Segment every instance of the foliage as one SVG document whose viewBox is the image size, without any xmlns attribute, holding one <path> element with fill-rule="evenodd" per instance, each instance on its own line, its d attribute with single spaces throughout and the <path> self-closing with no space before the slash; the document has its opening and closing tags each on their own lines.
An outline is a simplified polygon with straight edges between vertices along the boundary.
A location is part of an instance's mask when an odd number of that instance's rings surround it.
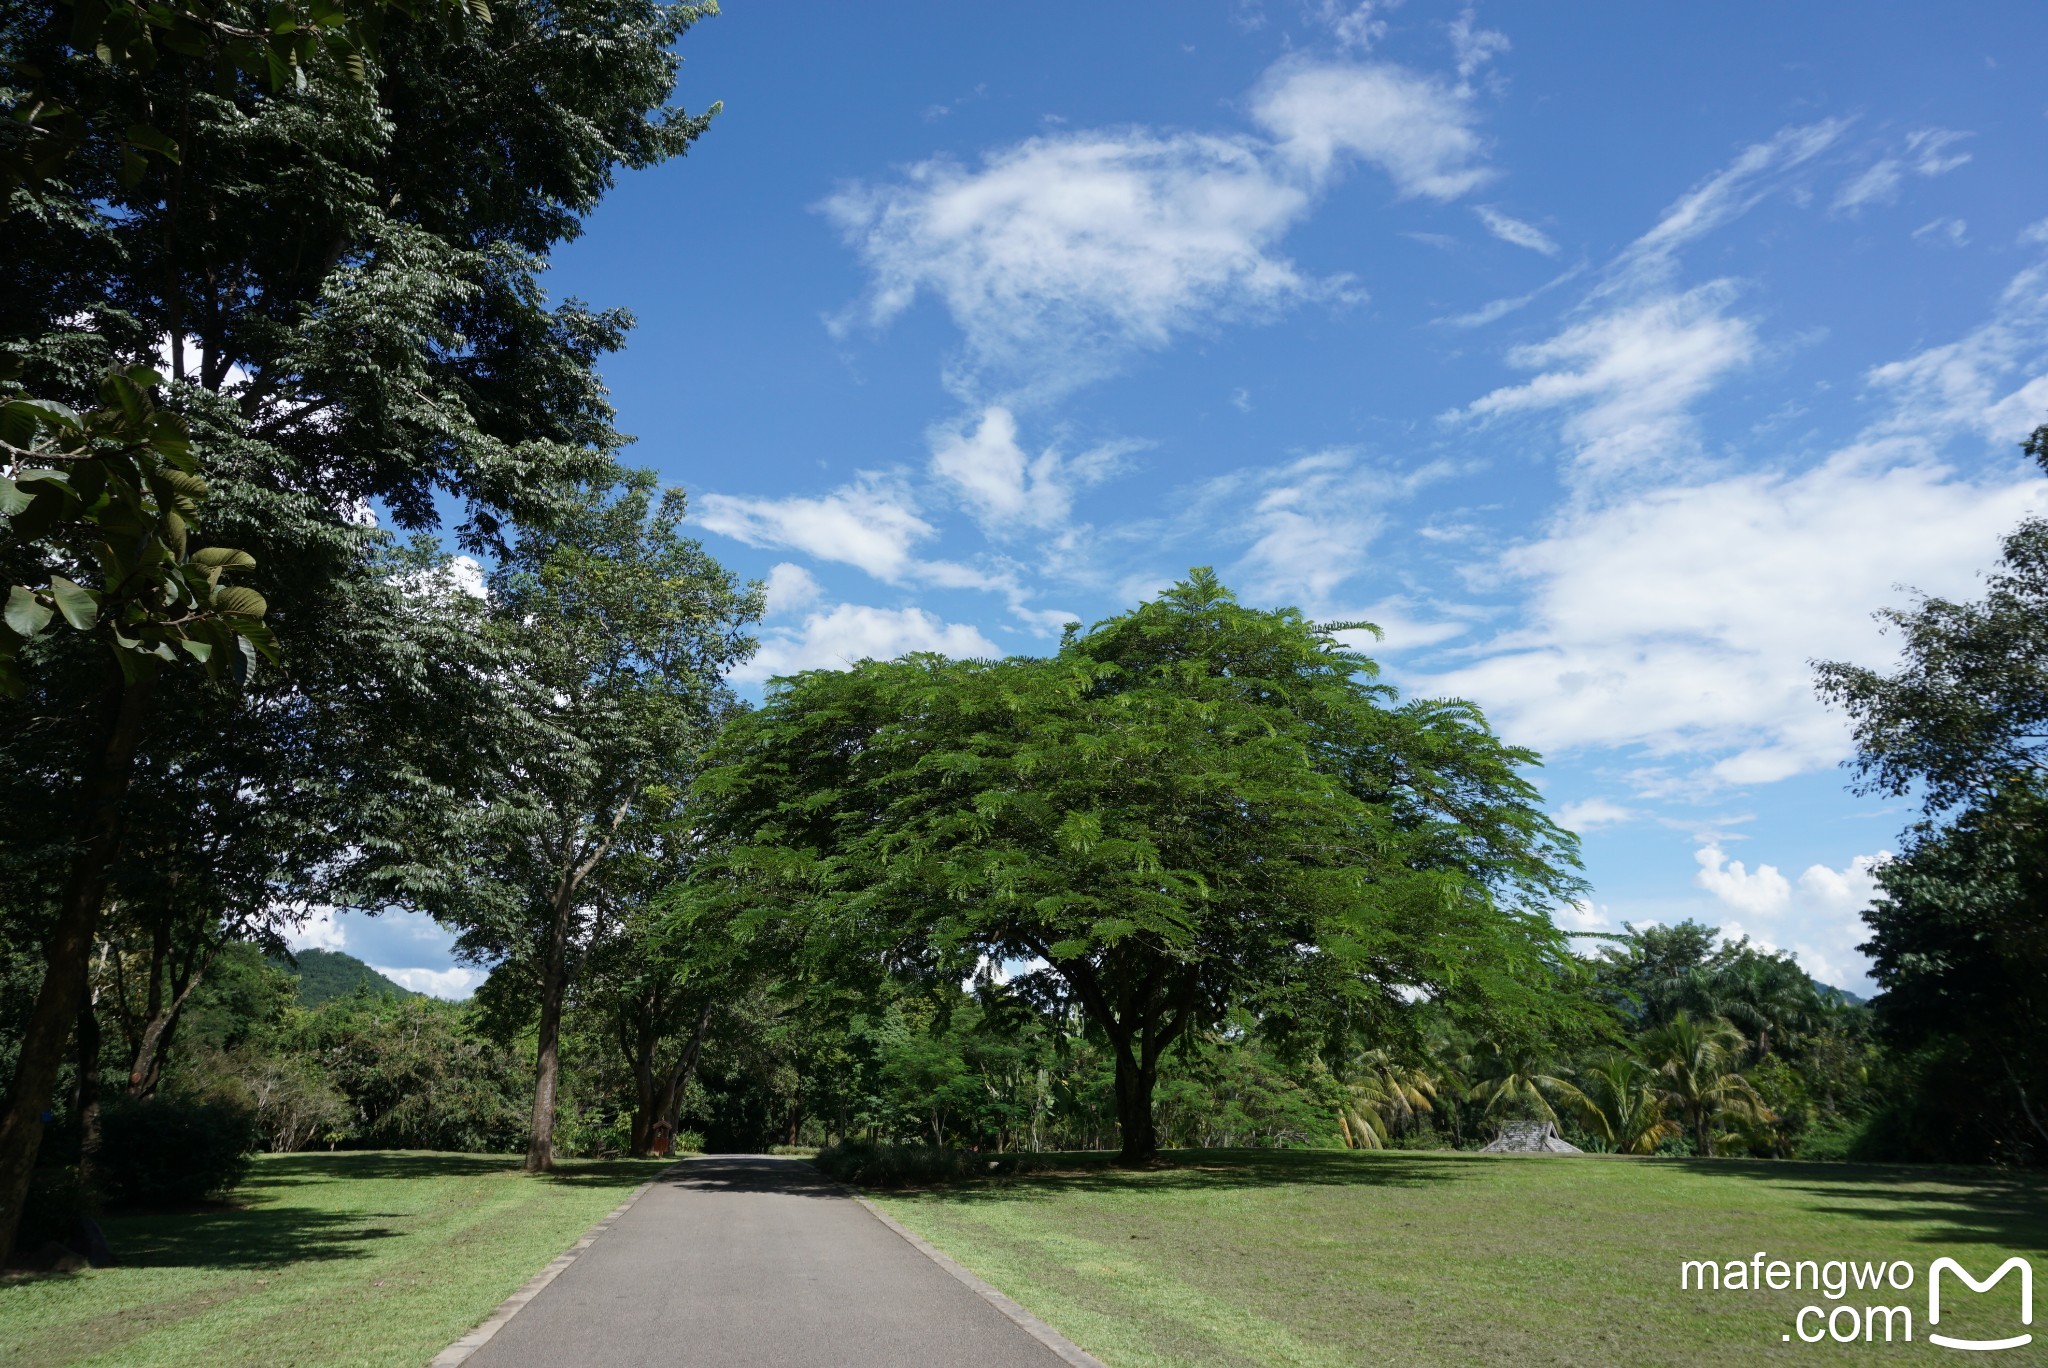
<svg viewBox="0 0 2048 1368">
<path fill-rule="evenodd" d="M 17 554 L 9 557 L 4 624 L 0 624 L 0 695 L 19 697 L 26 693 L 17 663 L 22 649 L 58 620 L 109 645 L 125 676 L 132 681 L 164 662 L 195 661 L 214 676 L 247 677 L 261 654 L 276 659 L 274 637 L 263 624 L 267 602 L 252 589 L 223 583 L 224 575 L 254 570 L 256 562 L 242 550 L 189 545 L 206 487 L 183 420 L 158 408 L 153 395 L 164 379 L 153 370 L 139 366 L 109 369 L 99 385 L 100 407 L 83 415 L 60 403 L 0 392 L 0 508 Z M 29 583 L 10 582 L 25 569 Z"/>
<path fill-rule="evenodd" d="M 1577 889 L 1571 838 L 1544 819 L 1521 769 L 1534 755 L 1499 743 L 1470 704 L 1423 701 L 1392 707 L 1389 689 L 1365 681 L 1373 666 L 1296 612 L 1246 610 L 1205 570 L 1155 600 L 1066 640 L 1054 658 L 958 663 L 927 656 L 786 680 L 758 713 L 735 720 L 697 791 L 706 833 L 719 845 L 694 884 L 705 905 L 736 904 L 758 923 L 792 913 L 821 965 L 895 964 L 933 980 L 961 978 L 995 962 L 1029 962 L 1010 987 L 1052 1018 L 1077 1010 L 1111 1045 L 1126 1156 L 1142 1160 L 1155 1148 L 1151 1100 L 1164 1051 L 1190 1029 L 1219 1027 L 1234 1009 L 1253 1010 L 1272 1031 L 1357 1029 L 1401 1015 L 1405 991 L 1422 990 L 1519 1032 L 1556 1027 L 1571 1007 L 1559 988 L 1572 971 L 1545 907 Z"/>
<path fill-rule="evenodd" d="M 254 1119 L 248 1107 L 226 1096 L 183 1096 L 119 1098 L 108 1103 L 102 1116 L 103 1138 L 97 1169 L 98 1179 L 110 1199 L 135 1205 L 162 1206 L 185 1204 L 223 1196 L 240 1183 L 248 1171 Z"/>
<path fill-rule="evenodd" d="M 2048 922 L 2042 914 L 2048 890 L 2048 646 L 2048 519 L 2030 518 L 2009 534 L 1981 601 L 1960 603 L 1932 597 L 1878 615 L 1900 638 L 1900 665 L 1892 674 L 1840 661 L 1817 665 L 1819 692 L 1850 715 L 1858 747 L 1854 766 L 1865 790 L 1921 797 L 1926 818 L 1906 834 L 1904 854 L 1877 873 L 1884 896 L 1866 913 L 1874 975 L 1884 991 L 1875 1004 L 1880 1029 L 1902 1064 L 1891 1077 L 1905 1089 L 1884 1101 L 1892 1136 L 1917 1138 L 1916 1151 L 1944 1158 L 2039 1163 L 2048 1155 Z M 2035 430 L 2024 449 L 2048 469 L 2048 424 Z"/>
<path fill-rule="evenodd" d="M 297 999 L 304 1006 L 317 1007 L 335 999 L 353 996 L 359 985 L 366 987 L 372 995 L 402 998 L 418 995 L 394 982 L 362 961 L 342 952 L 311 948 L 292 951 L 288 968 L 297 982 Z"/>
<path fill-rule="evenodd" d="M 988 1170 L 997 1163 L 964 1151 L 924 1145 L 909 1145 L 850 1140 L 825 1147 L 810 1161 L 821 1171 L 842 1182 L 864 1188 L 897 1189 L 946 1183 Z"/>
<path fill-rule="evenodd" d="M 1670 1021 L 1645 1033 L 1637 1044 L 1643 1060 L 1657 1075 L 1654 1086 L 1664 1107 L 1688 1127 L 1700 1155 L 1713 1156 L 1719 1128 L 1768 1122 L 1776 1118 L 1747 1079 L 1735 1070 L 1745 1044 L 1739 1031 L 1721 1019 L 1698 1021 L 1681 1009 Z"/>
</svg>

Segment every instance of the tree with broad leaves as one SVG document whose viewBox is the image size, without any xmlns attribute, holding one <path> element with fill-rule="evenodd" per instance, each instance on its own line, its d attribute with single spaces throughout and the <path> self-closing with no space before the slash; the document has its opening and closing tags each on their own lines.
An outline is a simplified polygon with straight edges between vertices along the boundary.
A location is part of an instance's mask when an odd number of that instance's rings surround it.
<svg viewBox="0 0 2048 1368">
<path fill-rule="evenodd" d="M 1864 914 L 1873 936 L 1864 947 L 1882 991 L 1873 1003 L 1882 1037 L 1905 1056 L 1915 1085 L 1891 1112 L 1893 1129 L 1929 1155 L 1957 1160 L 2041 1163 L 2048 1158 L 2048 851 L 2048 518 L 2028 518 L 2008 535 L 1982 599 L 1960 602 L 1931 597 L 1878 615 L 1900 641 L 1900 665 L 1890 673 L 1842 661 L 1817 664 L 1819 693 L 1851 717 L 1857 749 L 1852 763 L 1863 791 L 1921 798 L 1925 817 L 1905 834 L 1901 856 L 1877 871 L 1882 897 Z M 2026 441 L 2024 450 L 2048 470 L 2048 424 Z"/>
<path fill-rule="evenodd" d="M 1437 998 L 1504 1034 L 1550 1032 L 1575 1015 L 1572 959 L 1547 910 L 1580 890 L 1573 839 L 1544 816 L 1523 770 L 1536 757 L 1499 741 L 1471 704 L 1431 700 L 1397 703 L 1368 660 L 1296 611 L 1247 609 L 1206 569 L 1157 598 L 1084 632 L 1075 625 L 1054 657 L 957 662 L 926 655 L 779 680 L 763 708 L 734 720 L 695 792 L 706 851 L 691 878 L 691 897 L 747 926 L 789 922 L 821 974 L 846 979 L 896 973 L 937 983 L 1011 968 L 1010 989 L 1055 1018 L 1077 1009 L 1112 1052 L 1124 1161 L 1148 1163 L 1158 1148 L 1151 1100 L 1163 1054 L 1186 1035 L 1247 1009 L 1273 1035 L 1340 1025 L 1363 1034 L 1405 1014 L 1415 997 Z"/>
<path fill-rule="evenodd" d="M 459 930 L 459 952 L 522 979 L 537 1006 L 536 1078 L 527 1168 L 551 1169 L 563 1016 L 571 983 L 598 930 L 606 880 L 636 878 L 633 850 L 655 828 L 681 823 L 681 795 L 712 732 L 735 705 L 723 675 L 754 650 L 745 626 L 760 613 L 760 590 L 743 586 L 680 530 L 686 506 L 681 490 L 658 491 L 653 475 L 635 471 L 616 485 L 583 488 L 546 530 L 523 529 L 488 578 L 488 600 L 477 608 L 479 631 L 499 662 L 478 672 L 501 699 L 482 708 L 461 741 L 441 734 L 419 740 L 448 750 L 488 749 L 472 786 L 423 819 L 433 832 L 397 844 L 398 861 L 362 875 L 367 896 L 418 907 Z M 413 858 L 422 841 L 440 843 L 430 862 Z"/>
<path fill-rule="evenodd" d="M 545 522 L 566 486 L 605 474 L 621 441 L 593 366 L 630 326 L 626 314 L 549 300 L 538 282 L 551 246 L 570 237 L 621 170 L 683 153 L 709 120 L 670 105 L 680 61 L 672 46 L 710 7 L 648 1 L 510 0 L 485 16 L 477 5 L 342 0 L 197 6 L 129 0 L 32 0 L 0 8 L 1 194 L 8 250 L 0 259 L 0 349 L 19 363 L 20 393 L 86 413 L 108 370 L 157 364 L 169 377 L 154 401 L 184 423 L 203 465 L 208 533 L 253 558 L 287 670 L 326 649 L 377 554 L 376 520 L 405 529 L 436 527 L 443 505 L 463 509 L 457 535 L 477 550 L 497 548 L 510 518 Z M 48 1096 L 36 1083 L 72 1025 L 55 1014 L 20 1060 L 0 1138 L 0 1246 L 13 1229 Z M 2 740 L 7 765 L 48 746 L 76 698 L 97 690 L 48 632 L 14 654 L 31 691 L 20 726 Z M 6 814 L 38 847 L 69 803 Z M 50 942 L 59 979 L 76 984 L 90 938 Z M 48 911 L 6 891 L 0 914 L 41 925 Z M 5 582 L 35 589 L 68 590 L 9 570 Z M 188 688 L 185 672 L 159 680 L 156 693 Z M 88 798 L 85 810 L 118 815 L 119 804 Z M 147 707 L 125 723 L 147 741 Z M 19 545 L 0 537 L 0 558 L 14 561 Z M 68 787 L 93 788 L 75 767 Z"/>
</svg>

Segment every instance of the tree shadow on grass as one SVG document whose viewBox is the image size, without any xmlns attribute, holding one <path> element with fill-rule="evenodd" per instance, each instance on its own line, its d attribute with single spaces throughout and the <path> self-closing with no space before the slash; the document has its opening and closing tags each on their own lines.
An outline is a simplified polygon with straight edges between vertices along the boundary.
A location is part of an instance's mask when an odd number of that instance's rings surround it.
<svg viewBox="0 0 2048 1368">
<path fill-rule="evenodd" d="M 183 1211 L 112 1214 L 103 1220 L 108 1239 L 123 1267 L 198 1267 L 228 1269 L 271 1269 L 290 1264 L 366 1257 L 375 1243 L 402 1233 L 377 1223 L 391 1213 L 337 1212 L 297 1206 L 269 1205 L 247 1208 L 188 1209 Z"/>
<path fill-rule="evenodd" d="M 2048 1250 L 2048 1188 L 2037 1175 L 2016 1176 L 1996 1169 L 1901 1165 L 1854 1165 L 1768 1160 L 1666 1160 L 1694 1173 L 1756 1180 L 1819 1200 L 1813 1212 L 1891 1225 L 1917 1223 L 1935 1228 L 1906 1236 L 1923 1243 L 1995 1245 L 2010 1249 Z"/>
<path fill-rule="evenodd" d="M 1475 1175 L 1479 1157 L 1436 1152 L 1366 1153 L 1330 1150 L 1164 1150 L 1157 1165 L 1139 1170 L 1121 1167 L 1112 1153 L 1075 1153 L 1003 1157 L 986 1177 L 898 1190 L 903 1195 L 943 1192 L 949 1199 L 1008 1199 L 1023 1193 L 1181 1192 L 1311 1186 L 1413 1188 L 1459 1182 Z"/>
<path fill-rule="evenodd" d="M 522 1168 L 523 1156 L 419 1151 L 338 1151 L 268 1156 L 253 1169 L 245 1187 L 252 1189 L 337 1181 L 481 1177 L 508 1174 Z M 639 1159 L 568 1161 L 551 1174 L 542 1175 L 540 1181 L 573 1187 L 634 1186 L 661 1171 L 661 1161 Z"/>
</svg>

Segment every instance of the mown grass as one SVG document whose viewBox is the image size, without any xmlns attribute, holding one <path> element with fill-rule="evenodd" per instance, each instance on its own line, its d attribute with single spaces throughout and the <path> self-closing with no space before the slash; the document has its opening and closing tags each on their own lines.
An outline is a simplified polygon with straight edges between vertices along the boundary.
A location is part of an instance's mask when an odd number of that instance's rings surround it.
<svg viewBox="0 0 2048 1368">
<path fill-rule="evenodd" d="M 1779 1163 L 1403 1153 L 1181 1152 L 1159 1171 L 1124 1172 L 1082 1155 L 1056 1170 L 875 1197 L 892 1215 L 1116 1368 L 1210 1365 L 1519 1364 L 1721 1364 L 1952 1361 L 1965 1356 L 1927 1343 L 1927 1266 L 1949 1254 L 1981 1277 L 2014 1253 L 2048 1276 L 2048 1184 L 1998 1172 Z M 1680 1261 L 1747 1259 L 1760 1249 L 1776 1259 L 1908 1260 L 1916 1272 L 1910 1292 L 1849 1293 L 1840 1304 L 1812 1291 L 1680 1291 Z M 2034 1329 L 2034 1345 L 1982 1359 L 2048 1364 L 2048 1316 L 2021 1327 L 2017 1279 L 2010 1277 L 1981 1297 L 1945 1280 L 1941 1333 L 1994 1339 Z M 1878 1303 L 1912 1308 L 1913 1344 L 1787 1341 L 1801 1306 Z"/>
<path fill-rule="evenodd" d="M 88 1364 L 143 1368 L 195 1365 L 421 1365 L 473 1326 L 668 1161 L 571 1162 L 552 1178 L 526 1178 L 511 1157 L 408 1152 L 263 1155 L 231 1205 L 173 1213 L 113 1215 L 101 1222 L 121 1263 L 115 1268 L 0 1282 L 0 1365 Z"/>
</svg>

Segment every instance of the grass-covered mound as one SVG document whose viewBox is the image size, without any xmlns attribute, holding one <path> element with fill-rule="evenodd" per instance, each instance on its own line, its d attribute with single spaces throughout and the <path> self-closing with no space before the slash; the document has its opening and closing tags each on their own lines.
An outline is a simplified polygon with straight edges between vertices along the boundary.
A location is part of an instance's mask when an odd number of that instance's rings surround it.
<svg viewBox="0 0 2048 1368">
<path fill-rule="evenodd" d="M 0 1283 L 0 1365 L 98 1364 L 131 1368 L 257 1364 L 421 1365 L 463 1334 L 667 1161 L 570 1162 L 553 1178 L 526 1178 L 512 1157 L 408 1152 L 260 1155 L 231 1203 L 146 1214 L 108 1216 L 103 1223 L 119 1267 Z"/>
<path fill-rule="evenodd" d="M 1121 1171 L 1092 1156 L 880 1197 L 888 1212 L 1116 1368 L 1216 1365 L 1512 1364 L 1725 1364 L 1955 1360 L 1957 1353 L 1927 1343 L 1927 1266 L 1950 1254 L 1981 1278 L 2014 1253 L 2048 1274 L 2048 1190 L 2032 1177 L 1975 1171 L 1754 1162 L 1304 1151 L 1179 1151 L 1158 1171 Z M 1759 1250 L 1772 1259 L 1908 1260 L 1916 1274 L 1910 1291 L 1849 1292 L 1838 1302 L 1813 1291 L 1680 1291 L 1682 1260 L 1749 1260 Z M 1788 1342 L 1801 1306 L 1904 1305 L 1912 1310 L 1914 1343 L 1849 1344 Z M 1993 1337 L 2035 1330 L 2034 1346 L 2002 1357 L 2040 1363 L 2040 1326 L 2019 1325 L 2016 1277 L 1983 1296 L 1945 1285 L 1940 1333 Z"/>
</svg>

